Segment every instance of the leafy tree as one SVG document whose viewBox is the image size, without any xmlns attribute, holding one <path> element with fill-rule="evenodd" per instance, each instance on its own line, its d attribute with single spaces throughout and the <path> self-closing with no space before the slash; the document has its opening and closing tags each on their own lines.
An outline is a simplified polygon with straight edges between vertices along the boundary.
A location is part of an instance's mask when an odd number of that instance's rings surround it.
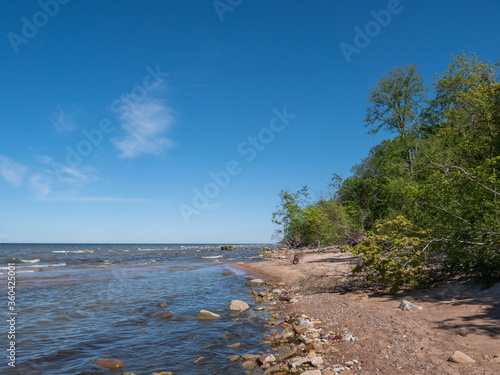
<svg viewBox="0 0 500 375">
<path fill-rule="evenodd" d="M 418 75 L 416 65 L 397 67 L 387 73 L 374 87 L 369 90 L 368 99 L 370 105 L 366 107 L 365 125 L 370 128 L 370 132 L 375 134 L 381 129 L 395 133 L 402 139 L 407 155 L 408 169 L 411 175 L 413 172 L 413 160 L 415 149 L 416 124 L 420 116 L 425 99 L 426 88 L 422 77 Z"/>
</svg>

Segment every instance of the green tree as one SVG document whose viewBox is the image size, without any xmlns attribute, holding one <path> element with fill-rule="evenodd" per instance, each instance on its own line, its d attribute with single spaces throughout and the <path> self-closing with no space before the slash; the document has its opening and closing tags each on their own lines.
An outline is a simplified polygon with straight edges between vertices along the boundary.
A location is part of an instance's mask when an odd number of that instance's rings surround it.
<svg viewBox="0 0 500 375">
<path fill-rule="evenodd" d="M 416 147 L 415 141 L 416 137 L 416 126 L 424 105 L 426 88 L 422 77 L 418 75 L 416 65 L 397 67 L 387 73 L 374 87 L 369 90 L 368 99 L 370 105 L 366 107 L 365 125 L 370 128 L 370 133 L 376 133 L 381 129 L 398 134 L 402 141 L 407 154 L 407 159 L 408 169 L 411 175 L 413 172 L 413 160 Z"/>
</svg>

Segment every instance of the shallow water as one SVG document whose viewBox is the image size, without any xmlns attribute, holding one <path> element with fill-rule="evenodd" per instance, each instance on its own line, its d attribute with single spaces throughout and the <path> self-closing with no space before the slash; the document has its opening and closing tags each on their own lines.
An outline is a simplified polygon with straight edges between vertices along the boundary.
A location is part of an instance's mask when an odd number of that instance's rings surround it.
<svg viewBox="0 0 500 375">
<path fill-rule="evenodd" d="M 33 272 L 17 274 L 16 305 L 16 369 L 9 368 L 7 358 L 0 364 L 1 374 L 119 374 L 125 371 L 148 375 L 155 371 L 171 371 L 176 374 L 244 374 L 239 362 L 232 363 L 227 359 L 236 354 L 263 352 L 267 348 L 258 343 L 265 331 L 263 326 L 266 313 L 251 312 L 235 315 L 226 310 L 231 299 L 241 299 L 249 302 L 244 273 L 230 268 L 228 264 L 256 256 L 257 245 L 229 252 L 211 251 L 218 248 L 213 245 L 164 245 L 160 246 L 126 245 L 30 245 L 9 247 L 3 244 L 1 251 L 5 266 L 14 257 L 18 259 L 16 270 L 37 270 Z M 92 364 L 92 360 L 108 356 L 122 360 L 126 366 L 120 371 L 104 370 Z M 223 317 L 217 321 L 201 322 L 195 318 L 201 308 L 219 313 Z M 151 318 L 152 313 L 170 310 L 174 317 L 165 319 Z M 235 342 L 242 343 L 239 349 L 229 348 Z M 6 274 L 0 287 L 6 290 Z M 158 307 L 159 302 L 167 302 L 167 308 Z M 4 345 L 8 349 L 8 341 L 5 336 Z M 192 362 L 199 357 L 205 357 L 198 362 Z M 258 317 L 249 319 L 250 314 Z"/>
</svg>

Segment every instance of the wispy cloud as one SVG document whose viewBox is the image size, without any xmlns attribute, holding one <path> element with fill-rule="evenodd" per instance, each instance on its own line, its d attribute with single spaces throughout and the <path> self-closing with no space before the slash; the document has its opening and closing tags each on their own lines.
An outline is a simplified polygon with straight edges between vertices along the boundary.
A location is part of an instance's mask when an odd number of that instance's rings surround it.
<svg viewBox="0 0 500 375">
<path fill-rule="evenodd" d="M 45 198 L 51 193 L 52 189 L 52 181 L 45 176 L 40 173 L 36 173 L 31 175 L 29 180 L 29 184 L 34 193 L 36 197 L 41 198 Z"/>
<path fill-rule="evenodd" d="M 172 141 L 165 136 L 165 133 L 169 128 L 173 121 L 172 110 L 168 107 L 155 100 L 147 100 L 149 101 L 138 103 L 133 103 L 128 107 L 126 111 L 119 116 L 122 128 L 127 133 L 122 139 L 113 139 L 113 143 L 121 152 L 121 157 L 126 158 L 133 158 L 143 154 L 149 154 L 158 155 L 167 147 L 172 146 Z"/>
<path fill-rule="evenodd" d="M 45 171 L 48 175 L 57 177 L 58 181 L 63 184 L 72 185 L 78 185 L 82 186 L 91 181 L 97 179 L 96 175 L 97 171 L 93 168 L 89 166 L 79 167 L 70 167 L 66 165 L 58 163 L 55 163 L 53 159 L 50 156 L 44 155 L 39 158 L 42 163 L 46 165 L 50 166 L 50 169 L 45 169 Z"/>
<path fill-rule="evenodd" d="M 14 186 L 20 186 L 22 182 L 24 176 L 27 172 L 28 168 L 23 165 L 16 162 L 6 156 L 0 155 L 0 175 L 8 182 Z"/>
<path fill-rule="evenodd" d="M 78 128 L 74 121 L 74 117 L 73 110 L 68 111 L 60 108 L 62 107 L 58 103 L 57 109 L 50 114 L 50 119 L 55 129 L 60 132 L 69 132 Z"/>
</svg>

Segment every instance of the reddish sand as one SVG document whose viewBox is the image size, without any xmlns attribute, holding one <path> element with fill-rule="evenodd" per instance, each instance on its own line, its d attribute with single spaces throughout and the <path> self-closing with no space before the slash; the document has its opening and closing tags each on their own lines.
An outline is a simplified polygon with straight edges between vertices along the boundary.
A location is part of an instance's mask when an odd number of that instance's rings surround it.
<svg viewBox="0 0 500 375">
<path fill-rule="evenodd" d="M 358 374 L 477 374 L 500 375 L 500 283 L 487 290 L 457 284 L 390 296 L 363 292 L 336 293 L 324 291 L 333 290 L 334 281 L 347 274 L 355 259 L 349 254 L 343 254 L 330 247 L 327 253 L 305 255 L 298 265 L 292 265 L 293 251 L 276 252 L 271 260 L 234 265 L 254 276 L 287 283 L 288 289 L 298 296 L 299 302 L 283 306 L 285 313 L 294 311 L 322 321 L 324 329 L 336 335 L 348 332 L 357 337 L 358 341 L 333 344 L 338 351 L 324 356 L 326 367 L 356 359 L 361 362 L 362 368 L 352 372 Z M 449 363 L 448 358 L 456 349 L 473 358 L 477 362 L 470 364 Z M 412 312 L 402 311 L 397 307 L 404 299 L 422 306 L 422 310 Z"/>
</svg>

